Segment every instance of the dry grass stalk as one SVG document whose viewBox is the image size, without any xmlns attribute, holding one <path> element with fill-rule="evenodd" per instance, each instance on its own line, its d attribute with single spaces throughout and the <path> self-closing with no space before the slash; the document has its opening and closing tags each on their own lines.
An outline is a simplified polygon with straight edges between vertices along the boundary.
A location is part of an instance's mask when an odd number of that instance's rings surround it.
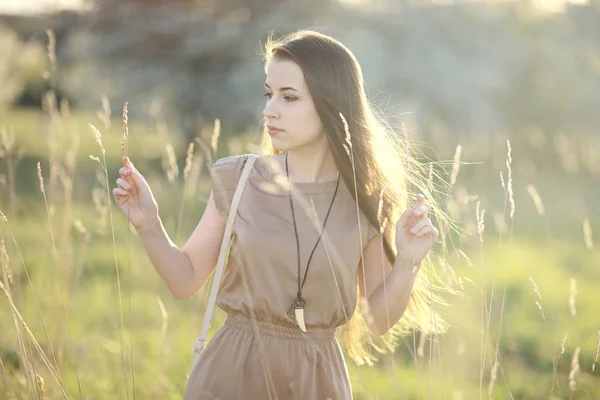
<svg viewBox="0 0 600 400">
<path fill-rule="evenodd" d="M 577 292 L 576 282 L 575 278 L 571 278 L 570 281 L 570 289 L 569 306 L 570 312 L 572 316 L 576 316 L 576 303 L 575 299 Z"/>
<path fill-rule="evenodd" d="M 5 223 L 9 231 L 9 235 L 10 235 L 16 248 L 28 282 L 32 290 L 32 294 L 36 308 L 39 314 L 40 318 L 53 359 L 55 365 L 58 371 L 59 368 L 55 353 L 41 309 L 38 297 L 36 293 L 27 267 L 24 260 L 20 249 L 8 220 L 2 211 L 0 209 L 0 217 Z M 8 253 L 3 241 L 0 250 L 2 253 L 2 259 L 7 261 L 7 266 L 9 262 Z M 13 298 L 9 295 L 10 291 L 10 287 L 6 287 L 5 291 L 10 302 Z M 3 270 L 7 268 L 3 266 Z M 8 280 L 5 275 L 5 280 Z"/>
<path fill-rule="evenodd" d="M 121 143 L 121 149 L 126 155 L 127 153 L 127 142 L 129 134 L 128 125 L 128 104 L 127 101 L 124 105 L 122 114 L 123 124 L 123 133 Z"/>
<path fill-rule="evenodd" d="M 102 154 L 105 155 L 106 151 L 102 143 L 102 137 L 100 132 L 94 125 L 90 124 L 87 124 L 94 135 L 97 143 L 100 147 Z M 101 161 L 96 157 L 99 163 Z M 101 165 L 103 165 L 102 162 Z"/>
<path fill-rule="evenodd" d="M 480 201 L 478 201 L 476 205 L 477 228 L 477 232 L 478 232 L 480 238 L 480 242 L 483 243 L 483 234 L 485 230 L 485 209 L 480 209 Z"/>
<path fill-rule="evenodd" d="M 37 165 L 37 175 L 41 191 L 44 195 L 45 193 L 44 183 L 42 175 L 40 162 L 38 162 Z"/>
<path fill-rule="evenodd" d="M 38 388 L 39 391 L 43 393 L 45 392 L 45 382 L 43 378 L 43 377 L 38 374 L 37 376 L 36 374 L 36 381 Z"/>
<path fill-rule="evenodd" d="M 12 399 L 17 399 L 17 396 L 13 387 L 10 381 L 3 362 L 1 356 L 0 359 L 0 367 L 2 370 L 5 383 L 6 386 L 10 395 Z"/>
<path fill-rule="evenodd" d="M 453 165 L 451 173 L 451 185 L 454 186 L 460 169 L 460 159 L 462 151 L 462 147 L 459 143 L 459 145 L 457 145 L 453 159 Z"/>
<path fill-rule="evenodd" d="M 565 351 L 565 346 L 568 334 L 569 333 L 565 333 L 565 335 L 562 340 L 560 349 L 555 362 L 554 361 L 554 366 L 553 379 L 551 385 L 551 389 L 549 397 L 552 398 L 552 394 L 554 389 L 554 384 L 556 379 L 556 375 L 560 357 Z"/>
<path fill-rule="evenodd" d="M 30 340 L 33 344 L 45 365 L 48 369 L 50 373 L 55 380 L 61 392 L 64 397 L 70 399 L 72 398 L 68 392 L 64 384 L 60 378 L 58 371 L 58 366 L 54 369 L 41 347 L 20 313 L 19 312 L 11 297 L 8 293 L 7 289 L 1 281 L 0 283 L 0 288 L 7 298 L 10 306 L 12 310 L 23 327 L 28 336 Z"/>
<path fill-rule="evenodd" d="M 380 225 L 380 231 L 382 234 L 383 230 L 381 229 L 383 226 L 382 216 L 384 199 L 384 194 L 385 186 L 380 192 L 380 196 L 378 204 L 377 219 Z"/>
<path fill-rule="evenodd" d="M 163 170 L 166 173 L 168 181 L 171 183 L 173 183 L 179 174 L 179 169 L 177 163 L 175 152 L 173 147 L 170 143 L 166 143 L 165 150 L 162 164 Z"/>
<path fill-rule="evenodd" d="M 459 254 L 459 257 L 465 261 L 469 267 L 474 269 L 474 267 L 471 261 L 467 255 L 461 250 L 459 249 L 457 249 L 457 253 Z"/>
<path fill-rule="evenodd" d="M 493 400 L 494 398 L 493 394 L 493 390 L 495 383 L 497 379 L 497 372 L 499 365 L 498 359 L 496 358 L 493 365 L 491 369 L 490 377 L 490 381 L 488 389 L 488 399 Z"/>
<path fill-rule="evenodd" d="M 183 173 L 184 179 L 184 187 L 186 182 L 190 172 L 192 169 L 194 154 L 194 142 L 190 142 L 187 149 L 186 154 L 186 156 L 185 165 Z"/>
<path fill-rule="evenodd" d="M 599 357 L 600 351 L 600 330 L 598 330 L 598 338 L 595 357 L 592 367 L 591 372 L 592 374 L 595 370 L 595 367 Z"/>
<path fill-rule="evenodd" d="M 535 303 L 540 311 L 543 319 L 545 322 L 545 317 L 541 303 L 542 297 L 534 280 L 530 277 L 529 279 L 531 282 L 533 286 L 533 289 L 536 294 L 538 298 Z"/>
<path fill-rule="evenodd" d="M 60 105 L 60 112 L 63 117 L 68 118 L 71 116 L 69 100 L 65 97 L 64 96 L 61 100 Z"/>
<path fill-rule="evenodd" d="M 425 344 L 427 340 L 427 333 L 423 332 L 421 332 L 419 344 L 417 351 L 417 354 L 419 357 L 423 357 L 424 356 L 424 352 Z"/>
<path fill-rule="evenodd" d="M 561 347 L 560 352 L 561 356 L 563 354 L 565 350 L 565 346 L 568 334 L 569 333 L 565 333 L 565 335 L 562 340 L 561 343 Z"/>
<path fill-rule="evenodd" d="M 515 206 L 514 196 L 512 182 L 512 167 L 511 169 L 512 162 L 512 158 L 511 153 L 512 151 L 509 139 L 507 142 L 507 154 L 506 165 L 508 173 L 507 192 L 509 197 L 509 201 L 511 206 L 510 214 L 510 218 L 513 219 L 514 217 L 516 207 Z"/>
<path fill-rule="evenodd" d="M 121 333 L 121 352 L 122 356 L 123 378 L 124 378 L 126 399 L 129 399 L 129 388 L 126 369 L 126 363 L 125 340 L 122 295 L 120 275 L 118 262 L 116 242 L 114 224 L 111 205 L 111 197 L 110 186 L 108 180 L 108 173 L 106 165 L 106 152 L 102 144 L 101 135 L 97 128 L 90 124 L 88 124 L 96 138 L 96 141 L 100 147 L 102 152 L 102 162 L 100 162 L 102 168 L 103 178 L 102 184 L 105 190 L 105 196 L 111 227 L 113 247 L 113 252 L 115 263 L 115 268 L 117 284 L 119 312 Z"/>
<path fill-rule="evenodd" d="M 592 232 L 590 223 L 589 218 L 586 217 L 583 222 L 583 231 L 584 241 L 585 245 L 588 250 L 592 250 L 594 246 L 594 245 L 592 237 Z"/>
<path fill-rule="evenodd" d="M 433 163 L 432 161 L 430 164 L 429 162 L 429 171 L 428 176 L 427 187 L 429 191 L 429 193 L 433 193 L 433 174 L 434 170 Z"/>
<path fill-rule="evenodd" d="M 103 124 L 105 129 L 109 130 L 111 126 L 111 112 L 110 103 L 108 97 L 105 95 L 103 95 L 101 100 L 102 104 L 102 109 L 98 111 L 97 112 L 96 114 L 99 119 Z"/>
<path fill-rule="evenodd" d="M 407 154 L 410 150 L 410 143 L 408 135 L 408 130 L 404 121 L 403 122 L 402 120 L 400 129 L 402 134 L 404 138 Z"/>
<path fill-rule="evenodd" d="M 51 117 L 51 122 L 56 122 L 59 114 L 58 113 L 57 99 L 55 93 L 52 91 L 47 91 L 42 98 L 42 108 L 49 117 Z M 56 137 L 59 132 L 55 132 Z"/>
<path fill-rule="evenodd" d="M 213 132 L 211 138 L 211 146 L 212 154 L 216 154 L 217 153 L 218 145 L 218 141 L 220 136 L 221 130 L 221 126 L 220 119 L 215 119 L 215 120 Z"/>
<path fill-rule="evenodd" d="M 574 351 L 571 363 L 571 367 L 569 375 L 569 389 L 571 393 L 571 399 L 572 399 L 576 390 L 576 382 L 575 378 L 576 374 L 580 371 L 579 357 L 580 353 L 580 347 L 578 346 Z"/>
<path fill-rule="evenodd" d="M 528 192 L 534 202 L 538 215 L 542 216 L 545 215 L 545 209 L 542 201 L 541 198 L 534 185 L 528 183 L 527 188 Z"/>
<path fill-rule="evenodd" d="M 96 187 L 92 191 L 92 198 L 95 209 L 98 214 L 97 224 L 96 232 L 101 235 L 104 236 L 106 233 L 107 228 L 108 210 L 109 205 L 107 203 L 104 197 L 104 189 Z"/>
<path fill-rule="evenodd" d="M 46 32 L 48 38 L 47 51 L 49 61 L 53 64 L 56 62 L 56 38 L 54 33 L 52 29 L 47 29 Z"/>
</svg>

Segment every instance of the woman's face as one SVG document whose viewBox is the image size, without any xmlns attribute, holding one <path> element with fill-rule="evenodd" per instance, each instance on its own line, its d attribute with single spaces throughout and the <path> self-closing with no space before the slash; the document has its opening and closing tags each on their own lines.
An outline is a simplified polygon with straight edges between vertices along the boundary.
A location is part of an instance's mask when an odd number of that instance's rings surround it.
<svg viewBox="0 0 600 400">
<path fill-rule="evenodd" d="M 323 126 L 306 85 L 302 71 L 298 65 L 292 61 L 274 58 L 269 63 L 266 75 L 265 88 L 266 103 L 263 115 L 274 148 L 283 152 L 312 145 L 326 140 L 323 130 Z"/>
</svg>

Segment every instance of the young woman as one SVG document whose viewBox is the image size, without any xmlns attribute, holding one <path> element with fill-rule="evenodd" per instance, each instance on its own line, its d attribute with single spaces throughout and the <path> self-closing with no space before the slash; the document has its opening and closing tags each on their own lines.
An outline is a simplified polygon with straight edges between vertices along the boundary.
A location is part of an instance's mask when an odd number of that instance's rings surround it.
<svg viewBox="0 0 600 400">
<path fill-rule="evenodd" d="M 439 300 L 430 290 L 432 270 L 421 266 L 439 233 L 428 216 L 430 209 L 438 209 L 430 198 L 428 206 L 423 195 L 409 196 L 409 183 L 425 189 L 417 173 L 418 165 L 409 155 L 407 146 L 375 116 L 366 98 L 360 66 L 350 50 L 332 37 L 304 30 L 277 42 L 269 40 L 266 50 L 264 153 L 256 159 L 237 212 L 232 248 L 216 304 L 228 314 L 225 324 L 212 338 L 190 375 L 184 398 L 189 399 L 352 399 L 352 394 L 345 363 L 335 334 L 336 328 L 344 326 L 342 340 L 349 355 L 360 364 L 374 359 L 366 349 L 364 336 L 373 335 L 388 339 L 412 329 L 428 332 L 444 330 L 443 322 L 433 308 Z M 140 234 L 151 261 L 171 292 L 181 300 L 201 289 L 215 268 L 234 190 L 248 155 L 219 158 L 212 168 L 213 191 L 201 220 L 182 250 L 172 242 L 164 229 L 149 185 L 129 159 L 125 158 L 113 194 L 116 202 Z M 302 309 L 303 317 L 296 313 L 296 308 Z"/>
</svg>

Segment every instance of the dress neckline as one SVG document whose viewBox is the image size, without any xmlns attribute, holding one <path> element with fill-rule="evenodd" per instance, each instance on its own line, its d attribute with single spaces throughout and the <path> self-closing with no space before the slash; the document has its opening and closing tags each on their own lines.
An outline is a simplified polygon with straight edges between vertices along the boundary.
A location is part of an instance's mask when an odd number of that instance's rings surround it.
<svg viewBox="0 0 600 400">
<path fill-rule="evenodd" d="M 285 180 L 285 171 L 281 166 L 277 160 L 273 159 L 271 155 L 260 155 L 254 166 L 255 171 L 259 176 L 256 183 L 260 186 L 269 186 L 269 190 L 262 190 L 276 196 L 287 196 L 287 190 L 284 190 L 281 186 L 276 184 L 277 176 Z M 291 182 L 294 190 L 304 194 L 333 193 L 336 187 L 337 180 L 333 180 L 320 182 Z M 273 190 L 274 185 L 279 190 Z M 343 179 L 340 183 L 343 184 Z"/>
</svg>

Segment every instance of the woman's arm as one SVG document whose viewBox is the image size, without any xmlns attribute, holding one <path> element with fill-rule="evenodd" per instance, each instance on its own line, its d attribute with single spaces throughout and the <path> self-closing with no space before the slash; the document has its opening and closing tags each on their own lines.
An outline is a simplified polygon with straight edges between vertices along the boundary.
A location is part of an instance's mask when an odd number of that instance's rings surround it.
<svg viewBox="0 0 600 400">
<path fill-rule="evenodd" d="M 159 217 L 152 218 L 138 230 L 148 255 L 153 265 L 173 295 L 180 300 L 191 296 L 205 284 L 216 265 L 226 225 L 226 217 L 220 215 L 215 205 L 212 192 L 202 218 L 185 245 L 180 249 L 174 244 L 168 235 Z"/>
<path fill-rule="evenodd" d="M 364 274 L 362 262 L 358 268 L 358 275 L 360 296 L 368 302 L 368 313 L 364 316 L 371 331 L 378 335 L 382 335 L 398 322 L 407 308 L 416 276 L 412 265 L 404 265 L 402 259 L 398 257 L 393 268 L 384 253 L 381 235 L 375 235 L 370 241 L 363 253 L 364 261 Z"/>
</svg>

